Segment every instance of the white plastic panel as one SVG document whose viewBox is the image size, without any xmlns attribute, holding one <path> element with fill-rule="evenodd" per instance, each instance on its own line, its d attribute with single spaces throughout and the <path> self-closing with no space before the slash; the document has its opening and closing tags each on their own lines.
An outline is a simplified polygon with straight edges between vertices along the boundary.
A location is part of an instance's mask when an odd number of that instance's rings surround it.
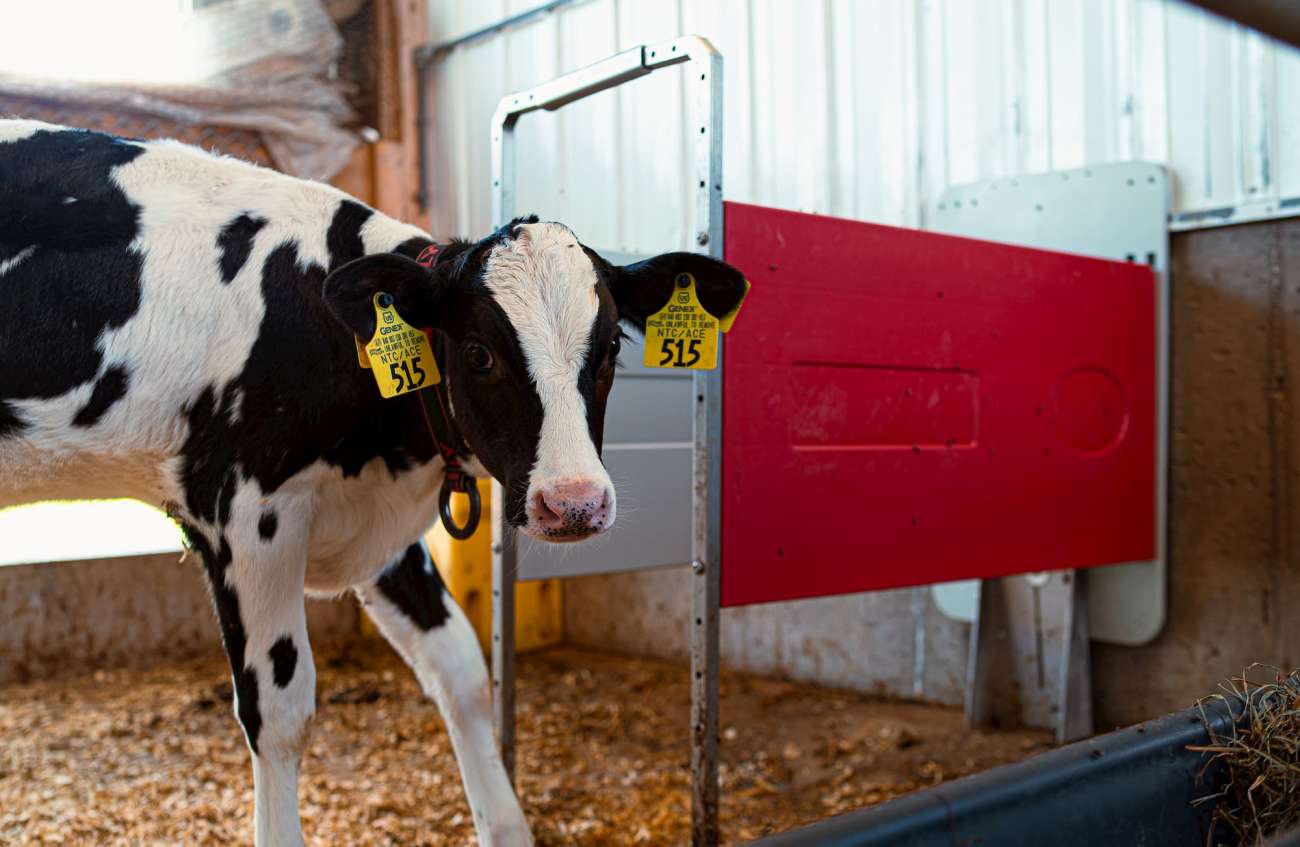
<svg viewBox="0 0 1300 847">
<path fill-rule="evenodd" d="M 1166 483 L 1168 415 L 1168 204 L 1169 184 L 1164 168 L 1146 163 L 1127 163 L 1000 179 L 954 187 L 939 197 L 932 214 L 932 228 L 948 233 L 1112 259 L 1150 263 L 1160 276 L 1162 299 L 1159 311 L 1161 348 L 1157 351 L 1159 375 L 1156 561 L 1104 567 L 1091 570 L 1088 581 L 1090 636 L 1099 641 L 1132 645 L 1147 643 L 1162 630 L 1166 616 Z M 973 621 L 978 601 L 978 582 L 962 581 L 933 587 L 936 603 L 946 615 L 962 620 Z"/>
</svg>

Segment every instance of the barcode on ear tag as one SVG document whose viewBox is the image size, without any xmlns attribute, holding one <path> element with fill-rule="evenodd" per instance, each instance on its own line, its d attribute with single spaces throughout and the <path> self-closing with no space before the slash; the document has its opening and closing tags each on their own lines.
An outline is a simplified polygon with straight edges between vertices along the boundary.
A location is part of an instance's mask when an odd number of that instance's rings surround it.
<svg viewBox="0 0 1300 847">
<path fill-rule="evenodd" d="M 440 383 L 440 376 L 428 337 L 424 332 L 407 324 L 396 311 L 391 298 L 381 291 L 374 296 L 376 324 L 374 335 L 366 345 L 364 351 L 380 392 L 384 398 L 391 398 L 432 386 Z"/>
</svg>

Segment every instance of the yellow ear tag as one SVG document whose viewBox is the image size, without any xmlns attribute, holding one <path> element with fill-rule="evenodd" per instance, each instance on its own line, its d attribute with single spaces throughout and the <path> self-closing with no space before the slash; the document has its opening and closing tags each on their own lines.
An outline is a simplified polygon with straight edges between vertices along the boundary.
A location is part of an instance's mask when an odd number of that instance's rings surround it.
<svg viewBox="0 0 1300 847">
<path fill-rule="evenodd" d="M 697 297 L 695 278 L 689 273 L 677 274 L 674 288 L 668 303 L 660 310 L 647 318 L 643 362 L 647 367 L 662 368 L 713 369 L 717 364 L 719 321 L 702 307 Z"/>
<path fill-rule="evenodd" d="M 424 332 L 409 325 L 398 314 L 389 295 L 381 292 L 373 296 L 376 319 L 375 333 L 365 346 L 364 352 L 383 398 L 391 398 L 432 386 L 440 382 L 440 376 L 428 337 Z"/>
<path fill-rule="evenodd" d="M 751 288 L 750 282 L 746 279 L 744 282 L 744 289 L 740 299 L 732 310 L 720 318 L 720 331 L 724 333 L 729 332 Z"/>
</svg>

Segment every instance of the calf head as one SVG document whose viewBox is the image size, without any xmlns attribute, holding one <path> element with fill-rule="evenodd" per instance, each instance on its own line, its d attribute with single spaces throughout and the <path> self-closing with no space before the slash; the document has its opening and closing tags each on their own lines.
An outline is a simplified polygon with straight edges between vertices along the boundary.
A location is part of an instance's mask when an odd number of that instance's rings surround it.
<svg viewBox="0 0 1300 847">
<path fill-rule="evenodd" d="M 624 326 L 643 332 L 646 319 L 668 303 L 677 274 L 691 272 L 702 305 L 717 317 L 730 313 L 744 296 L 745 282 L 739 271 L 717 260 L 691 253 L 669 253 L 626 266 L 614 266 L 580 243 L 567 227 L 530 218 L 516 220 L 477 243 L 457 242 L 442 249 L 431 268 L 394 253 L 366 256 L 339 269 L 325 281 L 325 300 L 334 314 L 357 337 L 369 340 L 374 328 L 373 294 L 382 290 L 394 296 L 397 311 L 413 326 L 433 328 L 438 363 L 448 387 L 454 421 L 477 460 L 504 486 L 506 519 L 531 536 L 548 541 L 578 541 L 608 529 L 615 520 L 616 494 L 601 460 L 605 407 L 614 379 Z"/>
</svg>

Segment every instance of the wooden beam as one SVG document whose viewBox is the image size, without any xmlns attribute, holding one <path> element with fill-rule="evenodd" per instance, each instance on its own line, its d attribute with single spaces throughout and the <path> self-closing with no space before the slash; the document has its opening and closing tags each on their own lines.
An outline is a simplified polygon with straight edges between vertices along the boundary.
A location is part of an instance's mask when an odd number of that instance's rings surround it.
<svg viewBox="0 0 1300 847">
<path fill-rule="evenodd" d="M 333 185 L 343 191 L 370 205 L 375 205 L 374 176 L 374 154 L 373 145 L 364 143 L 355 149 L 349 162 L 332 180 Z"/>
<path fill-rule="evenodd" d="M 415 48 L 427 39 L 427 13 L 423 0 L 375 0 L 377 7 L 377 34 L 382 65 L 378 74 L 378 111 L 382 123 L 392 123 L 388 128 L 380 127 L 382 138 L 375 145 L 374 168 L 375 204 L 378 209 L 396 218 L 427 227 L 429 222 L 421 218 L 416 197 L 418 186 L 417 84 L 413 57 Z"/>
<path fill-rule="evenodd" d="M 376 65 L 374 69 L 377 130 L 383 140 L 401 141 L 403 137 L 401 121 L 403 104 L 401 86 L 401 64 L 409 60 L 401 50 L 401 29 L 397 14 L 397 7 L 403 0 L 375 0 L 374 56 Z"/>
</svg>

